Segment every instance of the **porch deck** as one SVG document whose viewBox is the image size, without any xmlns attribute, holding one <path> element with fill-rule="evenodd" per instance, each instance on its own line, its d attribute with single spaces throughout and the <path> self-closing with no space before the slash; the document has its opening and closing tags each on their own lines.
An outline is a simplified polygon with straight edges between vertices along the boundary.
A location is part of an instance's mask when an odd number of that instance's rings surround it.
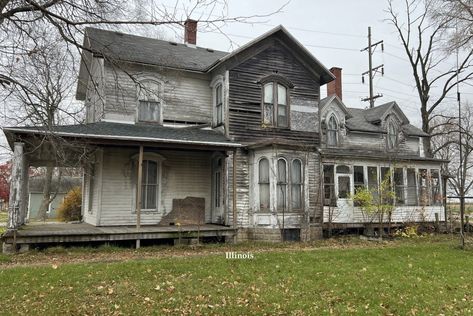
<svg viewBox="0 0 473 316">
<path fill-rule="evenodd" d="M 2 239 L 5 244 L 13 244 L 15 239 L 16 244 L 33 244 L 54 243 L 115 241 L 157 239 L 167 239 L 209 237 L 233 237 L 235 233 L 235 229 L 231 227 L 212 224 L 177 226 L 161 226 L 155 225 L 143 226 L 138 229 L 134 226 L 115 226 L 99 227 L 84 223 L 30 223 L 23 226 L 16 231 L 16 237 L 12 231 L 6 232 Z"/>
</svg>

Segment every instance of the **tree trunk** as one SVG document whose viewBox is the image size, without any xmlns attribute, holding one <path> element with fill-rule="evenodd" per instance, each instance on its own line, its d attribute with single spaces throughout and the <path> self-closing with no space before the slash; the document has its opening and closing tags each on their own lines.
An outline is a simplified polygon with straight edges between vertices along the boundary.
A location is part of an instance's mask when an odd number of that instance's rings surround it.
<svg viewBox="0 0 473 316">
<path fill-rule="evenodd" d="M 49 206 L 51 202 L 51 187 L 54 168 L 52 165 L 50 165 L 46 167 L 46 172 L 44 185 L 43 190 L 43 197 L 36 218 L 41 221 L 46 221 L 47 217 L 47 212 L 49 208 Z"/>
</svg>

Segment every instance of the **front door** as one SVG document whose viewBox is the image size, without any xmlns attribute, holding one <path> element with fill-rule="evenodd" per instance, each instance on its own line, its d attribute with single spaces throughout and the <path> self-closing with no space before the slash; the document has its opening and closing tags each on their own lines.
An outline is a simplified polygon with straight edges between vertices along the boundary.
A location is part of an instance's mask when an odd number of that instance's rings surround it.
<svg viewBox="0 0 473 316">
<path fill-rule="evenodd" d="M 224 224 L 224 220 L 223 193 L 222 177 L 223 177 L 223 157 L 217 157 L 213 159 L 212 168 L 212 223 Z"/>
</svg>

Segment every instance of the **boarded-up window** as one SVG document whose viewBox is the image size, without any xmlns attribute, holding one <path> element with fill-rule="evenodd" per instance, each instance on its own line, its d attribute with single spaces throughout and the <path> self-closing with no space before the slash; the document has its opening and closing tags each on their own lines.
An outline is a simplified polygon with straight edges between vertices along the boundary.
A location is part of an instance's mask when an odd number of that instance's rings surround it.
<svg viewBox="0 0 473 316">
<path fill-rule="evenodd" d="M 223 124 L 223 99 L 222 84 L 218 84 L 215 89 L 215 103 L 216 111 L 215 109 L 216 118 L 215 122 L 217 126 Z"/>
<path fill-rule="evenodd" d="M 299 159 L 292 160 L 291 181 L 291 193 L 292 205 L 291 203 L 292 209 L 298 210 L 302 209 L 302 193 L 303 181 L 302 164 Z"/>
<path fill-rule="evenodd" d="M 339 176 L 338 179 L 338 197 L 344 199 L 348 198 L 350 194 L 350 177 L 348 176 Z"/>
<path fill-rule="evenodd" d="M 379 194 L 378 174 L 378 168 L 373 166 L 369 166 L 367 169 L 368 173 L 368 187 L 370 191 L 371 191 L 374 198 L 376 200 Z"/>
<path fill-rule="evenodd" d="M 404 205 L 405 203 L 405 193 L 404 176 L 403 169 L 401 168 L 395 168 L 394 171 L 394 184 L 395 188 L 396 204 L 400 205 Z"/>
<path fill-rule="evenodd" d="M 161 99 L 160 95 L 161 87 L 160 83 L 152 80 L 145 80 L 139 83 L 138 104 L 138 120 L 144 122 L 161 122 Z"/>
<path fill-rule="evenodd" d="M 337 146 L 338 144 L 338 124 L 336 119 L 334 115 L 331 115 L 328 122 L 327 131 L 327 145 L 330 146 Z"/>
<path fill-rule="evenodd" d="M 286 160 L 279 158 L 277 164 L 277 209 L 279 210 L 283 210 L 287 209 L 287 167 Z"/>
<path fill-rule="evenodd" d="M 407 168 L 407 205 L 412 206 L 418 205 L 417 204 L 417 191 L 416 176 L 415 169 L 411 168 Z"/>
<path fill-rule="evenodd" d="M 439 171 L 436 169 L 431 169 L 431 189 L 432 205 L 442 205 L 442 201 L 440 183 Z"/>
<path fill-rule="evenodd" d="M 418 173 L 419 183 L 419 201 L 420 205 L 425 206 L 431 205 L 430 204 L 429 193 L 428 184 L 428 180 L 427 169 L 419 169 L 419 175 Z"/>
<path fill-rule="evenodd" d="M 158 164 L 156 161 L 148 160 L 143 160 L 142 171 L 142 188 L 141 197 L 142 209 L 157 209 L 158 182 Z"/>
<path fill-rule="evenodd" d="M 259 161 L 259 173 L 258 178 L 259 176 L 259 189 L 260 209 L 263 210 L 268 210 L 270 206 L 270 188 L 269 167 L 269 163 L 268 159 L 264 158 Z"/>
<path fill-rule="evenodd" d="M 332 165 L 324 165 L 323 168 L 324 190 L 324 205 L 327 206 L 336 206 L 335 190 L 334 175 L 334 166 Z"/>
</svg>

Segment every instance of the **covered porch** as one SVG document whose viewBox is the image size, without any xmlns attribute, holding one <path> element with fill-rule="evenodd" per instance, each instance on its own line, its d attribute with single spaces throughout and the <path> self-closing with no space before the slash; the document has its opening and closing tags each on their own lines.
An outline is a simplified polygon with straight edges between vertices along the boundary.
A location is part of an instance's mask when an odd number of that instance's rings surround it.
<svg viewBox="0 0 473 316">
<path fill-rule="evenodd" d="M 3 239 L 4 244 L 22 244 L 48 242 L 77 242 L 137 239 L 137 247 L 140 239 L 158 239 L 178 237 L 183 231 L 191 235 L 203 233 L 202 237 L 220 236 L 222 232 L 229 236 L 237 226 L 232 222 L 235 203 L 229 209 L 228 154 L 241 146 L 230 141 L 222 134 L 199 126 L 169 127 L 150 125 L 135 125 L 104 122 L 83 125 L 59 126 L 52 132 L 34 128 L 5 128 L 5 132 L 14 152 L 8 230 Z M 82 197 L 82 224 L 51 223 L 27 223 L 28 207 L 27 203 L 28 173 L 29 166 L 59 166 L 80 166 L 83 170 Z M 61 140 L 61 144 L 67 144 L 63 150 L 53 150 L 59 146 L 50 140 L 50 136 Z M 57 156 L 58 151 L 63 154 L 60 160 Z M 76 153 L 83 152 L 83 157 Z"/>
</svg>

